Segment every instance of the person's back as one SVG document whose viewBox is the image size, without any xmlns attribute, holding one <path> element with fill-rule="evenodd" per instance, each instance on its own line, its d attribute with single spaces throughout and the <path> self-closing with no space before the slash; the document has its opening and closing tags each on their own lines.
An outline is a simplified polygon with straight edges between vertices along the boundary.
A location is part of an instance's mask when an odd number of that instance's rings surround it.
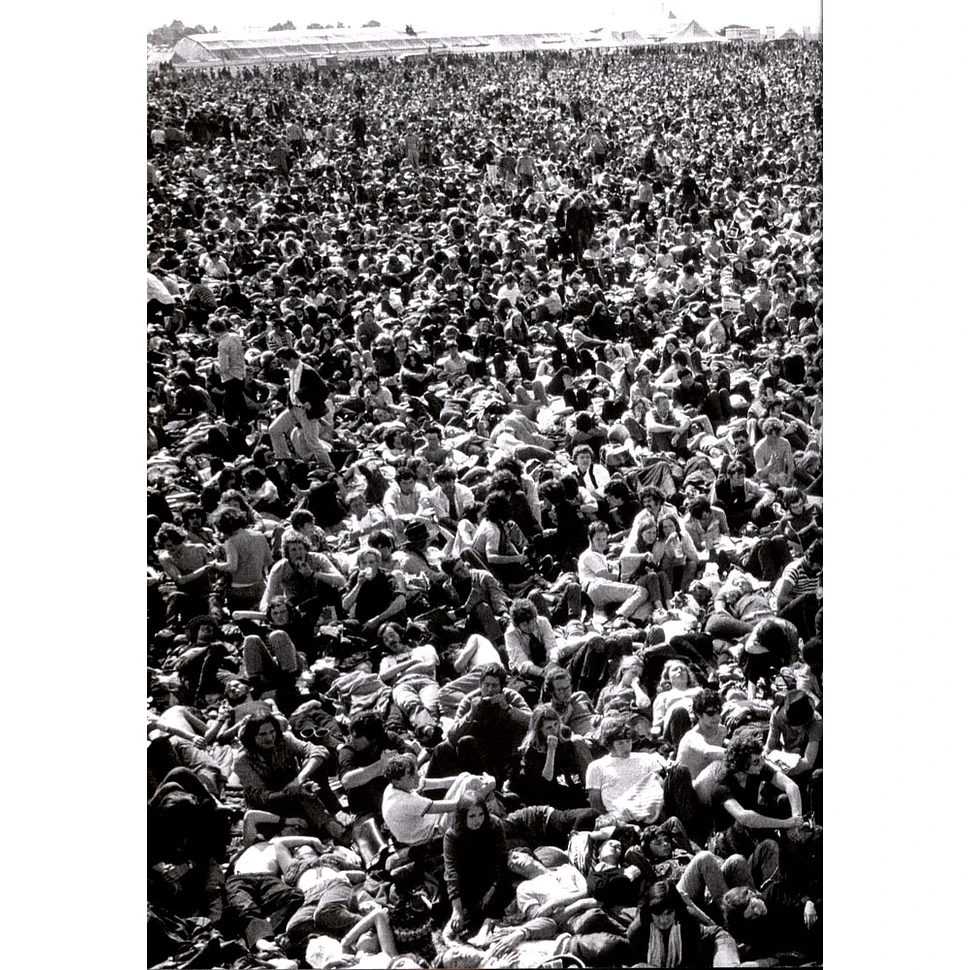
<svg viewBox="0 0 970 970">
<path fill-rule="evenodd" d="M 446 824 L 446 816 L 425 814 L 430 800 L 416 791 L 407 791 L 388 784 L 383 794 L 381 813 L 387 827 L 396 840 L 406 845 L 423 844 L 443 834 Z"/>
<path fill-rule="evenodd" d="M 258 585 L 264 580 L 266 573 L 273 566 L 272 552 L 265 536 L 249 529 L 241 529 L 224 542 L 228 553 L 231 547 L 235 562 L 235 568 L 232 575 L 232 586 L 241 586 Z"/>
</svg>

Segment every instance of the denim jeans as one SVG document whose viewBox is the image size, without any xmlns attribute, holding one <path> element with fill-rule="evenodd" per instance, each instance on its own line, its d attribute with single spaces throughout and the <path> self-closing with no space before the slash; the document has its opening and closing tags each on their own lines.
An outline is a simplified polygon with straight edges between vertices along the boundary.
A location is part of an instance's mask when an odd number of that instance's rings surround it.
<svg viewBox="0 0 970 970">
<path fill-rule="evenodd" d="M 437 723 L 439 686 L 431 677 L 411 675 L 404 682 L 394 685 L 391 694 L 393 700 L 401 709 L 413 728 L 430 727 Z"/>
</svg>

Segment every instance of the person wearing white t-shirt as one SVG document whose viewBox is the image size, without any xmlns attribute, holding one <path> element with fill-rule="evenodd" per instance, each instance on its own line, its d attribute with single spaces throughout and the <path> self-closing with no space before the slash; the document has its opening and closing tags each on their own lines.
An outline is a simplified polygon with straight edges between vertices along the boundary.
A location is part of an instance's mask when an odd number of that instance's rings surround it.
<svg viewBox="0 0 970 970">
<path fill-rule="evenodd" d="M 619 821 L 655 822 L 662 816 L 664 801 L 664 786 L 660 776 L 665 761 L 655 754 L 643 752 L 633 752 L 632 747 L 636 734 L 633 727 L 622 721 L 616 721 L 602 728 L 601 739 L 609 750 L 609 754 L 592 762 L 587 769 L 586 783 L 591 807 L 603 815 L 607 814 Z"/>
<path fill-rule="evenodd" d="M 648 590 L 642 586 L 619 581 L 619 567 L 611 565 L 605 554 L 609 539 L 609 526 L 598 519 L 590 525 L 588 530 L 590 546 L 578 556 L 578 578 L 583 589 L 597 608 L 617 603 L 616 617 L 624 619 L 645 619 L 650 616 L 652 609 Z"/>
<path fill-rule="evenodd" d="M 390 832 L 399 843 L 407 846 L 423 844 L 442 837 L 449 827 L 460 798 L 468 790 L 480 789 L 486 797 L 495 787 L 495 780 L 486 775 L 481 777 L 464 772 L 456 777 L 444 779 L 422 779 L 418 774 L 416 760 L 412 754 L 395 755 L 388 760 L 384 773 L 389 783 L 383 795 L 381 814 Z M 418 788 L 439 787 L 449 785 L 444 798 L 436 802 L 418 793 Z"/>
</svg>

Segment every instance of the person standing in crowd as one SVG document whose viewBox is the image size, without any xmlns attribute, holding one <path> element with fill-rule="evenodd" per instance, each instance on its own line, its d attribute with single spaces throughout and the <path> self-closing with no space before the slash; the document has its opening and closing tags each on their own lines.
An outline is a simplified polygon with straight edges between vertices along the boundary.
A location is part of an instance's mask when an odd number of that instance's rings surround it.
<svg viewBox="0 0 970 970">
<path fill-rule="evenodd" d="M 289 435 L 298 429 L 302 437 L 292 440 L 293 450 L 302 457 L 312 457 L 328 469 L 333 467 L 327 450 L 320 438 L 321 430 L 320 419 L 326 412 L 326 403 L 330 390 L 316 371 L 306 365 L 295 350 L 284 347 L 275 354 L 288 373 L 287 405 L 270 426 L 269 433 L 274 455 L 278 460 L 291 457 Z"/>
<path fill-rule="evenodd" d="M 237 424 L 242 427 L 247 427 L 251 416 L 244 392 L 246 379 L 245 347 L 236 329 L 242 321 L 234 314 L 229 317 L 228 323 L 219 317 L 209 320 L 209 333 L 218 341 L 218 356 L 217 365 L 223 392 L 223 414 L 229 424 Z"/>
</svg>

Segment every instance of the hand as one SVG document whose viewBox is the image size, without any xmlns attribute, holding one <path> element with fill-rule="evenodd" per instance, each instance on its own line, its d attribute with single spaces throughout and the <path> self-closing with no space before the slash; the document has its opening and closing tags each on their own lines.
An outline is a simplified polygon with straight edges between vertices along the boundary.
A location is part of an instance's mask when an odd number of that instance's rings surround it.
<svg viewBox="0 0 970 970">
<path fill-rule="evenodd" d="M 504 711 L 509 709 L 509 703 L 503 692 L 501 692 L 492 698 L 498 709 Z"/>
<path fill-rule="evenodd" d="M 374 619 L 372 619 L 367 621 L 362 625 L 362 629 L 367 632 L 371 632 L 378 628 L 379 623 Z"/>
<path fill-rule="evenodd" d="M 207 746 L 205 739 L 201 736 L 194 736 L 190 742 L 196 749 L 202 750 L 206 748 Z"/>
<path fill-rule="evenodd" d="M 492 953 L 494 957 L 501 957 L 511 952 L 522 942 L 526 939 L 526 933 L 521 929 L 515 929 L 496 942 L 492 947 Z"/>
<path fill-rule="evenodd" d="M 178 888 L 181 872 L 171 865 L 167 865 L 162 869 L 155 868 L 156 872 L 167 887 L 174 890 Z"/>
<path fill-rule="evenodd" d="M 804 913 L 804 921 L 806 928 L 811 929 L 815 926 L 818 918 L 814 902 L 810 900 L 805 902 Z"/>
<path fill-rule="evenodd" d="M 310 780 L 305 780 L 300 785 L 300 792 L 304 794 L 313 796 L 319 793 L 320 787 L 317 782 Z"/>
<path fill-rule="evenodd" d="M 788 822 L 788 828 L 792 829 L 796 829 L 800 828 L 803 823 L 803 819 L 801 814 L 793 814 Z"/>
<path fill-rule="evenodd" d="M 448 924 L 448 928 L 453 936 L 460 936 L 465 926 L 465 917 L 463 912 L 459 909 L 455 909 L 452 914 Z"/>
<path fill-rule="evenodd" d="M 547 739 L 547 746 L 548 750 L 554 754 L 556 752 L 558 745 L 558 737 L 552 736 Z"/>
</svg>

